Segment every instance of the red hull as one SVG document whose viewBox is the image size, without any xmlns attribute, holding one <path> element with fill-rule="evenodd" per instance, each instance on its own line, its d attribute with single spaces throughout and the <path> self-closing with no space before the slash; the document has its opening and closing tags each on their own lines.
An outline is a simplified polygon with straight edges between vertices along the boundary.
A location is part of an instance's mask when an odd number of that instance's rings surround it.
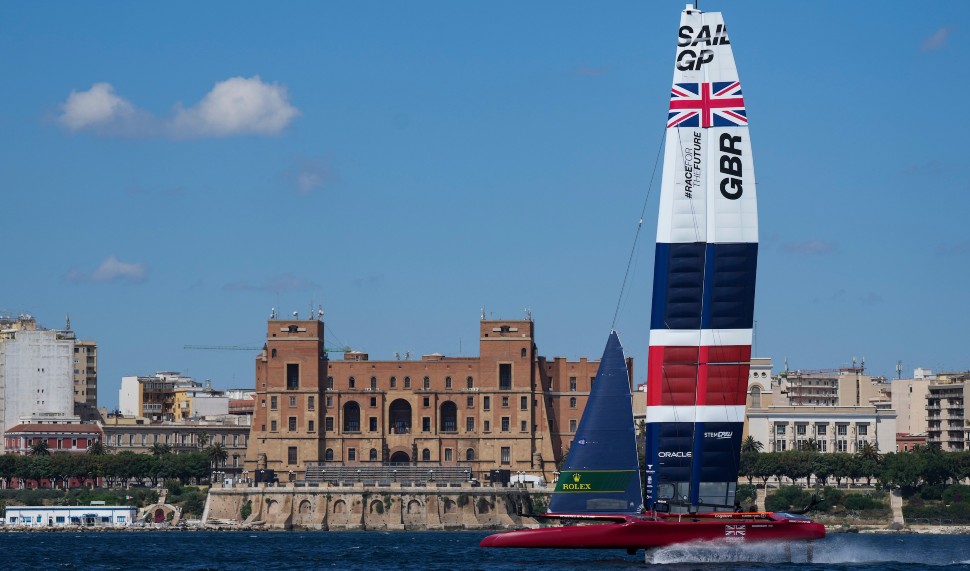
<svg viewBox="0 0 970 571">
<path fill-rule="evenodd" d="M 826 535 L 824 525 L 796 516 L 784 514 L 768 513 L 764 514 L 705 514 L 699 517 L 689 516 L 669 516 L 655 519 L 641 516 L 615 516 L 613 523 L 561 526 L 507 532 L 491 535 L 481 540 L 480 547 L 526 548 L 645 549 L 695 541 L 721 540 L 750 542 L 771 541 L 803 541 L 821 539 Z"/>
</svg>

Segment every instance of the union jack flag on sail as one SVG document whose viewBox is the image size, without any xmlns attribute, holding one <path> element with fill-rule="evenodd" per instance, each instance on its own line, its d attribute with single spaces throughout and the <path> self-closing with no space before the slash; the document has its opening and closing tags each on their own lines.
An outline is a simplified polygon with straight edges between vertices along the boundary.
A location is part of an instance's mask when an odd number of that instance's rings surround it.
<svg viewBox="0 0 970 571">
<path fill-rule="evenodd" d="M 677 83 L 672 87 L 668 121 L 667 127 L 699 127 L 744 126 L 748 125 L 740 81 L 728 82 L 698 83 Z"/>
</svg>

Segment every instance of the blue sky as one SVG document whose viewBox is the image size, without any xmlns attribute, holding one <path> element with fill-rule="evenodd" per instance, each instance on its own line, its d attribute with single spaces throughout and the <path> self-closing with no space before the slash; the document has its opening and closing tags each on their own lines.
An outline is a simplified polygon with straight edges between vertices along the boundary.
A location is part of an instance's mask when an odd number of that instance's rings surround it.
<svg viewBox="0 0 970 571">
<path fill-rule="evenodd" d="M 307 316 L 311 304 L 325 307 L 329 346 L 350 346 L 385 360 L 395 353 L 475 355 L 481 307 L 493 318 L 520 318 L 531 308 L 542 355 L 599 357 L 605 344 L 664 128 L 681 2 L 617 2 L 601 4 L 572 2 L 1 3 L 0 72 L 9 82 L 0 107 L 0 169 L 6 257 L 0 310 L 32 313 L 46 327 L 61 327 L 67 312 L 78 335 L 99 342 L 99 404 L 115 407 L 120 376 L 175 369 L 220 387 L 253 386 L 254 353 L 183 350 L 183 344 L 261 345 L 271 307 Z M 747 102 L 758 182 L 761 236 L 755 353 L 803 369 L 837 367 L 864 356 L 872 373 L 894 375 L 894 366 L 967 370 L 970 182 L 964 139 L 970 115 L 963 111 L 970 2 L 717 2 L 709 0 L 700 8 L 725 13 Z M 645 369 L 659 172 L 651 194 L 617 328 L 640 382 Z"/>
</svg>

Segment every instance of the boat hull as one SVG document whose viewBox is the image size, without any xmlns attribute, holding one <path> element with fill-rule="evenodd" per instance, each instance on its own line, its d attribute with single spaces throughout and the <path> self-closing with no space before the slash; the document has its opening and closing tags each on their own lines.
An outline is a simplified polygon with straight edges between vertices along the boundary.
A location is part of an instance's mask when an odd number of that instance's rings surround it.
<svg viewBox="0 0 970 571">
<path fill-rule="evenodd" d="M 518 548 L 630 549 L 646 549 L 696 541 L 726 540 L 731 542 L 808 541 L 825 538 L 825 525 L 795 516 L 766 514 L 760 519 L 675 516 L 656 518 L 625 516 L 623 520 L 610 523 L 560 526 L 506 532 L 488 536 L 479 544 L 483 547 Z"/>
</svg>

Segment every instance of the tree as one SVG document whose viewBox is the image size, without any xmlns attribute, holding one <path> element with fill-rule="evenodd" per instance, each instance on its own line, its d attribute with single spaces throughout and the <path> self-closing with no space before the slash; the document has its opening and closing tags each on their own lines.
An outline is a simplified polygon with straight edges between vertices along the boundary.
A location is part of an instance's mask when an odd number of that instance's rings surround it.
<svg viewBox="0 0 970 571">
<path fill-rule="evenodd" d="M 32 456 L 49 456 L 50 454 L 49 446 L 46 440 L 37 440 L 31 445 L 30 450 L 28 454 Z"/>
<path fill-rule="evenodd" d="M 107 450 L 103 443 L 99 440 L 96 440 L 89 446 L 86 453 L 95 456 L 107 454 Z"/>
<path fill-rule="evenodd" d="M 819 444 L 815 438 L 809 438 L 801 444 L 799 450 L 806 452 L 819 452 Z"/>
<path fill-rule="evenodd" d="M 151 446 L 150 451 L 151 454 L 156 457 L 171 453 L 171 447 L 169 444 L 156 442 Z"/>
<path fill-rule="evenodd" d="M 758 453 L 762 451 L 764 446 L 761 442 L 754 439 L 754 437 L 749 435 L 742 443 L 741 448 L 741 453 Z"/>
<path fill-rule="evenodd" d="M 225 463 L 228 458 L 228 453 L 221 443 L 214 443 L 205 450 L 205 453 L 208 458 L 213 471 L 219 468 L 220 465 L 225 467 Z"/>
<path fill-rule="evenodd" d="M 205 448 L 208 443 L 209 443 L 210 439 L 209 435 L 205 431 L 201 431 L 196 434 L 196 439 L 197 445 L 200 449 Z"/>
</svg>

